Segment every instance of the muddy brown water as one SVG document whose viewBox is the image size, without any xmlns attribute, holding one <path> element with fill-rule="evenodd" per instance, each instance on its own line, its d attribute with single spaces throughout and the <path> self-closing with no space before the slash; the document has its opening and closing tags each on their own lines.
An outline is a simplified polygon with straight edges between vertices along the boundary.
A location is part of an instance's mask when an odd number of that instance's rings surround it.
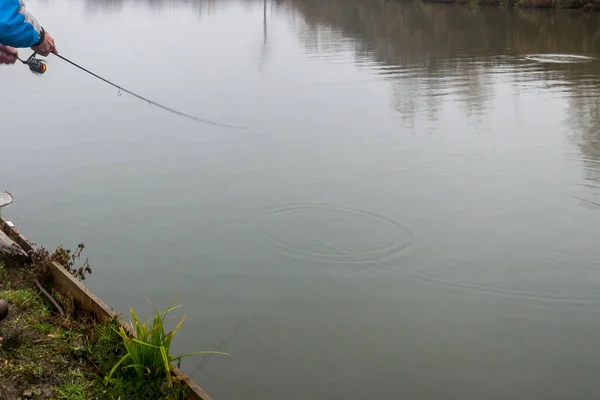
<svg viewBox="0 0 600 400">
<path fill-rule="evenodd" d="M 573 12 L 525 11 L 358 0 L 223 1 L 29 1 L 29 8 L 54 35 L 61 54 L 120 84 L 181 111 L 248 129 L 234 130 L 196 123 L 153 107 L 88 76 L 53 57 L 44 76 L 32 76 L 24 66 L 0 67 L 2 123 L 0 188 L 13 192 L 15 203 L 3 211 L 27 236 L 48 247 L 84 243 L 94 273 L 85 283 L 115 309 L 128 315 L 129 306 L 150 317 L 145 296 L 162 309 L 180 292 L 178 317 L 188 314 L 173 351 L 220 350 L 231 356 L 189 357 L 181 367 L 217 400 L 228 399 L 514 399 L 591 399 L 600 396 L 600 345 L 600 60 L 600 31 L 597 16 Z"/>
</svg>

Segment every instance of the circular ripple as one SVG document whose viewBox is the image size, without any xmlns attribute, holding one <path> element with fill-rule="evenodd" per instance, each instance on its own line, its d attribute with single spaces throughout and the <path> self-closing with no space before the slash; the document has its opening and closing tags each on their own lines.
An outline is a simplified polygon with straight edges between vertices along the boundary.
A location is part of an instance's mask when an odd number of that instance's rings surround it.
<svg viewBox="0 0 600 400">
<path fill-rule="evenodd" d="M 398 222 L 379 215 L 364 211 L 328 205 L 296 205 L 268 211 L 257 216 L 260 223 L 260 244 L 269 250 L 276 251 L 290 257 L 315 262 L 345 264 L 370 264 L 378 268 L 401 274 L 415 280 L 430 284 L 452 287 L 472 292 L 515 299 L 578 304 L 600 303 L 600 296 L 580 294 L 575 295 L 554 293 L 545 290 L 539 291 L 529 291 L 480 282 L 475 282 L 460 278 L 454 279 L 400 265 L 387 265 L 382 261 L 389 261 L 412 247 L 414 240 L 412 233 Z"/>
<path fill-rule="evenodd" d="M 561 64 L 582 63 L 594 61 L 597 59 L 592 57 L 587 56 L 567 54 L 530 54 L 523 57 L 528 60 L 533 61 L 544 63 L 557 63 Z"/>
<path fill-rule="evenodd" d="M 328 205 L 295 205 L 272 210 L 261 214 L 257 217 L 261 222 L 262 239 L 267 248 L 280 252 L 288 256 L 317 262 L 336 263 L 371 263 L 391 259 L 409 248 L 413 241 L 413 235 L 404 227 L 395 221 L 369 212 Z"/>
</svg>

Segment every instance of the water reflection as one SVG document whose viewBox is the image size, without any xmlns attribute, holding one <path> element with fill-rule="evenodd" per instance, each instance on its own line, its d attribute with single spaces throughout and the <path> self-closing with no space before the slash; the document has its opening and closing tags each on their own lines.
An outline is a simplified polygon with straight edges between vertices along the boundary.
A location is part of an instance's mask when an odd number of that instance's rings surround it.
<svg viewBox="0 0 600 400">
<path fill-rule="evenodd" d="M 112 0 L 92 1 L 86 0 L 84 3 L 84 8 L 86 15 L 91 16 L 97 15 L 99 13 L 107 13 L 112 12 L 117 13 L 122 11 L 124 6 L 125 2 L 124 0 Z"/>
<path fill-rule="evenodd" d="M 101 13 L 114 12 L 121 12 L 125 6 L 144 6 L 153 11 L 159 13 L 169 12 L 175 9 L 185 9 L 191 11 L 196 15 L 200 16 L 205 15 L 213 15 L 219 10 L 223 3 L 215 0 L 84 0 L 84 8 L 86 15 L 91 16 Z"/>
<path fill-rule="evenodd" d="M 580 154 L 573 154 L 572 158 L 583 164 L 589 199 L 584 200 L 587 205 L 600 206 L 600 116 L 598 112 L 600 88 L 600 62 L 572 63 L 544 63 L 528 60 L 525 56 L 530 53 L 596 55 L 600 53 L 600 33 L 596 17 L 576 12 L 518 11 L 405 3 L 362 0 L 335 1 L 287 0 L 290 10 L 301 22 L 296 25 L 298 36 L 311 57 L 333 62 L 351 52 L 357 65 L 390 81 L 393 106 L 404 123 L 415 126 L 418 116 L 432 122 L 441 121 L 438 114 L 453 102 L 467 118 L 468 123 L 476 124 L 479 116 L 489 111 L 491 107 L 518 109 L 517 105 L 494 101 L 495 92 L 505 84 L 510 84 L 514 103 L 522 94 L 535 93 L 566 101 L 568 110 L 566 123 L 569 127 L 569 138 L 574 141 Z"/>
<path fill-rule="evenodd" d="M 457 67 L 462 55 L 515 54 L 572 52 L 583 54 L 600 52 L 600 40 L 594 16 L 577 13 L 563 13 L 557 18 L 554 13 L 542 11 L 515 11 L 490 8 L 446 7 L 398 2 L 384 2 L 368 0 L 350 0 L 346 2 L 306 0 L 288 0 L 293 7 L 302 13 L 307 24 L 312 27 L 328 25 L 343 33 L 346 38 L 360 38 L 356 45 L 358 54 L 370 53 L 378 60 L 396 64 L 409 64 L 414 55 L 427 54 L 426 63 L 432 70 L 436 70 L 436 61 L 441 58 L 457 60 Z"/>
<path fill-rule="evenodd" d="M 600 208 L 600 107 L 600 103 L 599 99 L 600 91 L 596 89 L 595 93 L 585 96 L 574 96 L 571 100 L 568 112 L 570 116 L 569 121 L 569 136 L 577 145 L 578 150 L 580 151 L 585 181 L 585 191 L 581 198 L 584 205 L 595 208 Z"/>
<path fill-rule="evenodd" d="M 264 65 L 266 61 L 267 53 L 268 34 L 267 13 L 267 0 L 263 0 L 263 39 L 260 56 L 260 71 L 262 72 Z"/>
<path fill-rule="evenodd" d="M 436 88 L 424 84 L 425 96 L 441 94 L 451 85 L 464 92 L 470 100 L 481 98 L 487 84 L 481 75 L 494 73 L 511 74 L 519 78 L 536 80 L 546 73 L 570 74 L 572 65 L 564 68 L 527 61 L 523 57 L 530 53 L 560 53 L 593 54 L 600 53 L 600 42 L 596 19 L 591 16 L 575 13 L 564 13 L 556 20 L 553 13 L 540 11 L 506 11 L 486 8 L 476 9 L 465 7 L 438 7 L 429 5 L 357 0 L 342 3 L 334 1 L 288 0 L 293 9 L 301 14 L 306 25 L 298 27 L 299 36 L 309 52 L 331 58 L 352 48 L 358 60 L 372 59 L 369 68 L 386 76 L 401 78 L 412 72 L 411 77 L 420 76 L 434 80 Z M 586 70 L 597 72 L 597 62 Z"/>
</svg>

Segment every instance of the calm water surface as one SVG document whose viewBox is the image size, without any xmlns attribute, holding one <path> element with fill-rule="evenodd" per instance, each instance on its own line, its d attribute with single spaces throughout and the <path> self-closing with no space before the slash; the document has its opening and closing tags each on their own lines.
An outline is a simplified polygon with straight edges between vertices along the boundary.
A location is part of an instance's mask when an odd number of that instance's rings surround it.
<svg viewBox="0 0 600 400">
<path fill-rule="evenodd" d="M 47 247 L 84 243 L 94 273 L 85 283 L 126 317 L 131 306 L 150 316 L 145 296 L 162 308 L 178 295 L 187 317 L 174 352 L 215 349 L 232 355 L 185 359 L 183 369 L 217 400 L 230 399 L 542 399 L 598 399 L 600 354 L 600 62 L 546 63 L 530 54 L 567 54 L 600 57 L 600 31 L 597 17 L 567 12 L 524 12 L 358 0 L 223 1 L 30 0 L 29 7 L 55 37 L 61 54 L 124 86 L 183 111 L 248 129 L 230 130 L 186 120 L 124 94 L 53 57 L 46 75 L 36 78 L 23 66 L 1 67 L 2 151 L 0 185 L 14 194 L 17 201 L 4 213 L 28 236 Z"/>
</svg>

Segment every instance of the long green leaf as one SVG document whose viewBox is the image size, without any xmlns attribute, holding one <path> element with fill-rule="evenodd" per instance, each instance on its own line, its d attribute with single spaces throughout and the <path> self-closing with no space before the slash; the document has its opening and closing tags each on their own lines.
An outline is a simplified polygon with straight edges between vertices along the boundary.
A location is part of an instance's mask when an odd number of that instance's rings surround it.
<svg viewBox="0 0 600 400">
<path fill-rule="evenodd" d="M 146 346 L 159 349 L 161 347 L 141 341 L 134 338 L 132 340 L 135 342 L 140 344 Z"/>
<path fill-rule="evenodd" d="M 107 379 L 110 380 L 112 376 L 121 363 L 122 363 L 130 356 L 129 353 L 127 353 L 114 365 L 109 374 Z"/>
<path fill-rule="evenodd" d="M 164 364 L 166 376 L 168 381 L 168 386 L 172 388 L 172 383 L 171 378 L 169 361 L 167 355 L 166 351 L 163 345 L 162 347 L 161 345 L 160 349 Z"/>
<path fill-rule="evenodd" d="M 193 355 L 208 354 L 218 354 L 225 355 L 229 356 L 230 354 L 222 352 L 216 351 L 198 351 L 196 352 L 192 352 L 181 355 L 178 356 L 171 359 L 171 361 L 175 361 L 185 357 L 188 357 Z"/>
</svg>

